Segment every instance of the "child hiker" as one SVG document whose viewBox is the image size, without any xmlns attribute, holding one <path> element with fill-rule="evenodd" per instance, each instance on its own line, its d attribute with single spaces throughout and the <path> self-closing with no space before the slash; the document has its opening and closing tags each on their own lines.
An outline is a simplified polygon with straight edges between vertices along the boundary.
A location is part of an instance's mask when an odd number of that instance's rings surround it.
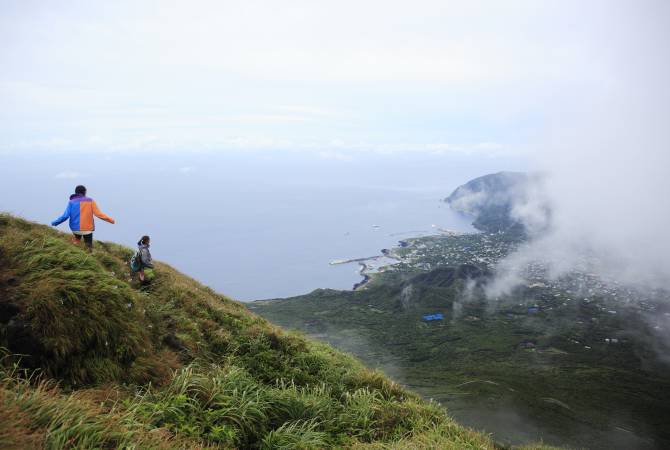
<svg viewBox="0 0 670 450">
<path fill-rule="evenodd" d="M 147 268 L 152 269 L 154 268 L 151 255 L 149 250 L 150 242 L 150 237 L 145 235 L 137 242 L 138 250 L 131 260 L 130 265 L 132 271 L 138 273 L 140 281 L 144 282 L 146 277 L 144 269 Z"/>
<path fill-rule="evenodd" d="M 83 236 L 83 238 L 88 251 L 92 251 L 93 241 L 93 232 L 95 228 L 93 215 L 114 225 L 115 220 L 101 212 L 94 200 L 86 196 L 86 188 L 82 184 L 75 187 L 75 193 L 70 196 L 69 202 L 63 214 L 51 223 L 52 226 L 57 226 L 69 218 L 69 226 L 73 234 L 72 242 L 79 245 Z"/>
</svg>

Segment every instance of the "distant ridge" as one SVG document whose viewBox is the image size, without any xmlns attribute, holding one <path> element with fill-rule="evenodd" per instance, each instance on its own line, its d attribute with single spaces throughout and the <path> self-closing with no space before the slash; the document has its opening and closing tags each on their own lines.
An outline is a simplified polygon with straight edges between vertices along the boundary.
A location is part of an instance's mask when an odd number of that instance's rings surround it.
<svg viewBox="0 0 670 450">
<path fill-rule="evenodd" d="M 474 218 L 472 225 L 480 231 L 495 233 L 506 231 L 521 232 L 525 231 L 524 223 L 513 215 L 513 208 L 516 203 L 525 201 L 529 184 L 537 179 L 537 175 L 531 175 L 520 172 L 503 172 L 505 171 L 478 177 L 460 186 L 451 193 L 444 201 L 448 203 L 453 210 Z"/>
</svg>

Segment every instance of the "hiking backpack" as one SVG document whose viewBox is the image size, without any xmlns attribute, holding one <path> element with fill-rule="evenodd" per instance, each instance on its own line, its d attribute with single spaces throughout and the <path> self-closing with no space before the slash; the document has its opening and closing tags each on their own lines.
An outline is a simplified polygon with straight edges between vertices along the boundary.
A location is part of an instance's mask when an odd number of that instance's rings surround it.
<svg viewBox="0 0 670 450">
<path fill-rule="evenodd" d="M 141 268 L 141 254 L 139 249 L 131 258 L 130 261 L 130 268 L 132 272 L 138 272 Z"/>
</svg>

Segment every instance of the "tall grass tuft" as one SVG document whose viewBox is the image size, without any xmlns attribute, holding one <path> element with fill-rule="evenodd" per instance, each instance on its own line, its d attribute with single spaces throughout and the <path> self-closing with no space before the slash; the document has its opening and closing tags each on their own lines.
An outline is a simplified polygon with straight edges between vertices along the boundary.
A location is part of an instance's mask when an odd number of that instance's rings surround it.
<svg viewBox="0 0 670 450">
<path fill-rule="evenodd" d="M 315 420 L 308 420 L 306 421 L 300 421 L 288 422 L 276 429 L 269 432 L 263 439 L 261 443 L 261 449 L 272 450 L 285 450 L 298 449 L 303 450 L 324 448 L 328 446 L 328 437 L 326 433 L 315 431 L 318 425 Z"/>
<path fill-rule="evenodd" d="M 35 233 L 20 236 L 15 233 L 2 233 L 0 244 L 20 281 L 11 291 L 15 306 L 20 311 L 14 322 L 16 327 L 21 326 L 20 335 L 13 343 L 19 353 L 29 353 L 25 362 L 42 369 L 49 375 L 61 378 L 73 384 L 91 383 L 121 379 L 134 360 L 146 350 L 148 338 L 137 310 L 138 300 L 133 290 L 108 272 L 90 254 L 60 239 Z"/>
</svg>

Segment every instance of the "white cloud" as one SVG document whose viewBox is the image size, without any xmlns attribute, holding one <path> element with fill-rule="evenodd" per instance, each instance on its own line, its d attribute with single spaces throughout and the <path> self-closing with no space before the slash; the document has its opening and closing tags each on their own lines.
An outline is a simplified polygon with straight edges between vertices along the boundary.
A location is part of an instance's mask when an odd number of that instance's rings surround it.
<svg viewBox="0 0 670 450">
<path fill-rule="evenodd" d="M 353 160 L 353 156 L 350 154 L 346 154 L 341 152 L 333 151 L 322 151 L 318 153 L 318 154 L 321 159 L 339 161 L 344 162 L 348 162 Z"/>
<path fill-rule="evenodd" d="M 246 114 L 242 115 L 237 115 L 232 117 L 232 120 L 236 121 L 245 122 L 268 123 L 279 123 L 304 122 L 309 122 L 315 120 L 314 117 L 301 115 L 285 114 Z"/>
<path fill-rule="evenodd" d="M 178 171 L 183 174 L 186 175 L 193 173 L 197 170 L 196 169 L 194 166 L 186 166 L 178 168 Z"/>
<path fill-rule="evenodd" d="M 550 127 L 535 138 L 534 145 L 543 150 L 533 154 L 536 167 L 547 174 L 546 185 L 536 196 L 547 195 L 552 210 L 550 231 L 509 258 L 503 265 L 509 279 L 500 281 L 497 287 L 509 287 L 518 275 L 518 270 L 531 260 L 545 261 L 554 275 L 559 276 L 576 267 L 585 266 L 607 278 L 623 283 L 670 289 L 670 232 L 670 178 L 667 171 L 670 166 L 670 91 L 666 88 L 670 74 L 670 61 L 665 56 L 670 36 L 667 20 L 670 15 L 670 4 L 666 2 L 642 2 L 640 8 L 621 8 L 629 13 L 619 25 L 619 33 L 610 34 L 610 47 L 618 50 L 615 55 L 608 55 L 610 65 L 617 76 L 616 82 L 595 89 L 561 94 L 548 106 Z M 530 218 L 537 218 L 531 203 L 519 212 Z"/>
<path fill-rule="evenodd" d="M 64 172 L 60 172 L 55 175 L 55 178 L 60 179 L 76 179 L 81 178 L 84 176 L 80 173 L 75 171 L 62 171 Z"/>
<path fill-rule="evenodd" d="M 310 116 L 315 118 L 334 119 L 349 118 L 357 116 L 353 111 L 349 111 L 340 109 L 332 108 L 318 107 L 306 105 L 282 105 L 276 107 L 277 110 L 286 113 L 295 114 L 305 116 Z"/>
<path fill-rule="evenodd" d="M 346 141 L 341 139 L 291 138 L 278 138 L 270 136 L 236 135 L 223 135 L 218 128 L 199 128 L 198 136 L 176 134 L 166 129 L 165 133 L 145 134 L 141 130 L 119 131 L 114 135 L 100 136 L 85 136 L 76 141 L 59 138 L 40 140 L 27 140 L 11 146 L 0 146 L 0 151 L 54 151 L 79 153 L 93 150 L 105 153 L 144 152 L 179 152 L 186 148 L 193 152 L 250 151 L 274 151 L 298 153 L 315 153 L 319 158 L 326 159 L 351 160 L 358 154 L 372 153 L 380 155 L 421 154 L 443 155 L 450 154 L 457 154 L 493 157 L 500 155 L 520 154 L 520 150 L 499 150 L 504 147 L 483 147 L 479 144 L 417 143 L 402 143 L 363 141 Z"/>
<path fill-rule="evenodd" d="M 114 56 L 123 55 L 141 63 L 140 56 L 149 56 L 143 65 L 158 64 L 171 70 L 214 70 L 258 78 L 276 80 L 371 82 L 398 80 L 470 83 L 555 76 L 565 70 L 564 62 L 594 67 L 588 60 L 566 50 L 583 42 L 583 25 L 578 22 L 563 23 L 578 9 L 588 15 L 592 11 L 574 2 L 547 2 L 542 9 L 527 1 L 512 1 L 503 6 L 492 2 L 418 1 L 411 4 L 397 1 L 379 1 L 357 2 L 347 0 L 330 5 L 305 1 L 291 1 L 279 7 L 263 1 L 222 4 L 214 1 L 172 2 L 162 8 L 146 5 L 136 6 L 130 20 L 110 23 L 91 12 L 91 19 L 97 21 L 100 27 L 79 27 L 79 31 L 94 37 Z M 569 26 L 573 34 L 567 33 L 549 58 L 544 47 L 554 43 L 556 28 Z"/>
<path fill-rule="evenodd" d="M 503 149 L 504 147 L 502 144 L 493 142 L 481 142 L 483 143 L 476 144 L 473 148 L 480 150 L 484 150 L 495 151 Z"/>
<path fill-rule="evenodd" d="M 188 151 L 192 146 L 224 149 L 229 141 L 269 141 L 322 151 L 321 144 L 333 140 L 362 143 L 384 153 L 436 145 L 433 152 L 514 153 L 518 147 L 510 143 L 522 140 L 546 115 L 546 100 L 573 90 L 612 84 L 618 75 L 609 62 L 616 49 L 610 44 L 612 34 L 635 35 L 639 30 L 626 26 L 628 6 L 606 1 L 547 0 L 540 4 L 528 0 L 460 2 L 445 0 L 341 2 L 329 3 L 292 0 L 281 4 L 264 1 L 224 2 L 210 0 L 133 2 L 122 0 L 103 7 L 95 3 L 63 1 L 58 3 L 5 2 L 0 8 L 0 67 L 0 150 L 27 148 L 33 142 L 60 137 L 80 147 L 100 151 L 163 148 Z M 651 10 L 654 4 L 648 1 L 634 11 Z M 99 137 L 92 143 L 85 140 L 92 135 Z M 488 145 L 487 138 L 501 144 Z"/>
</svg>

